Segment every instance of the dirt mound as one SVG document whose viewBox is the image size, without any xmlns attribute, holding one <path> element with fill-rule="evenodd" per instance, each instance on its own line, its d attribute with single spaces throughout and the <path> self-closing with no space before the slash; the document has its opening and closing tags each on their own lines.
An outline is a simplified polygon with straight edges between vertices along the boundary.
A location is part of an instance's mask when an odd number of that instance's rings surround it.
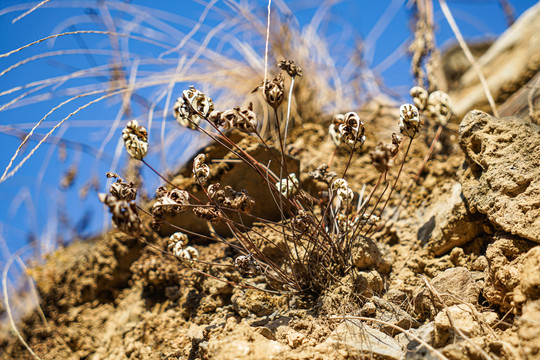
<svg viewBox="0 0 540 360">
<path fill-rule="evenodd" d="M 359 246 L 356 269 L 317 299 L 269 293 L 231 285 L 241 278 L 233 268 L 230 249 L 220 243 L 194 242 L 202 259 L 221 263 L 223 268 L 205 267 L 210 277 L 193 272 L 162 251 L 166 244 L 158 235 L 143 234 L 144 243 L 117 232 L 109 233 L 89 248 L 84 255 L 70 256 L 70 247 L 60 251 L 44 267 L 33 269 L 48 324 L 44 325 L 35 313 L 18 325 L 30 347 L 44 358 L 139 359 L 187 358 L 196 359 L 270 358 L 315 359 L 373 356 L 384 359 L 413 358 L 413 354 L 435 354 L 424 345 L 434 346 L 449 359 L 475 358 L 484 352 L 494 357 L 511 358 L 516 354 L 535 356 L 539 350 L 534 319 L 539 314 L 538 269 L 540 254 L 536 243 L 504 232 L 506 224 L 497 222 L 505 216 L 491 211 L 485 216 L 472 213 L 485 202 L 474 199 L 481 196 L 492 196 L 510 206 L 509 202 L 532 199 L 526 196 L 508 196 L 495 180 L 482 180 L 494 172 L 498 162 L 485 159 L 492 153 L 508 156 L 503 150 L 525 151 L 528 146 L 495 148 L 488 135 L 516 137 L 513 132 L 532 127 L 517 120 L 500 121 L 474 111 L 463 121 L 461 139 L 469 165 L 460 182 L 438 174 L 450 174 L 464 158 L 459 152 L 433 160 L 426 169 L 426 179 L 437 177 L 437 181 L 424 181 L 405 203 L 403 213 L 421 212 L 423 216 L 403 217 Z M 4 358 L 31 358 L 26 350 L 13 338 L 3 338 Z M 514 214 L 514 232 L 534 232 L 527 213 Z M 365 153 L 352 162 L 358 169 L 352 177 L 369 179 Z M 310 131 L 292 136 L 294 143 L 298 144 L 323 131 L 321 125 L 310 125 Z M 272 234 L 272 229 L 262 224 L 255 224 L 262 241 Z M 334 167 L 338 169 L 346 164 L 348 155 L 337 153 Z M 357 315 L 373 321 L 340 320 L 344 315 Z M 485 190 L 472 192 L 471 181 L 479 182 Z M 536 160 L 523 154 L 520 158 L 522 166 Z M 312 149 L 304 147 L 299 157 L 309 158 Z M 276 257 L 272 247 L 261 247 L 269 257 Z M 412 153 L 426 151 L 420 142 Z M 475 176 L 473 166 L 482 166 L 480 173 Z M 252 283 L 263 285 L 264 280 L 255 278 Z M 499 169 L 497 178 L 504 179 L 506 175 Z M 315 168 L 315 164 L 307 162 L 306 169 Z M 523 139 L 526 145 L 534 134 Z M 390 206 L 400 199 L 399 193 Z M 367 142 L 368 149 L 375 144 Z"/>
</svg>

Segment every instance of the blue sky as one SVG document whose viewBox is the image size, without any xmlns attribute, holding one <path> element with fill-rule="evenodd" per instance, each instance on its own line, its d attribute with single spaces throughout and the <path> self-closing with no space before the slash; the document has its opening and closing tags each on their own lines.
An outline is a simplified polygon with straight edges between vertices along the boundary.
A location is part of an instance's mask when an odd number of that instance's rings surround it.
<svg viewBox="0 0 540 360">
<path fill-rule="evenodd" d="M 67 140 L 67 155 L 64 160 L 57 144 L 43 144 L 14 176 L 0 184 L 0 235 L 5 241 L 0 247 L 0 259 L 33 240 L 51 250 L 59 236 L 66 241 L 72 239 L 76 231 L 86 237 L 101 230 L 105 212 L 93 190 L 83 200 L 79 195 L 80 189 L 96 176 L 100 182 L 100 191 L 106 191 L 104 173 L 111 169 L 121 128 L 130 117 L 120 113 L 121 103 L 113 98 L 81 110 L 53 133 L 51 140 Z M 5 53 L 51 34 L 77 30 L 105 30 L 109 14 L 111 23 L 117 30 L 126 31 L 131 21 L 151 16 L 142 32 L 137 36 L 156 39 L 162 44 L 174 46 L 194 27 L 205 8 L 203 1 L 133 1 L 125 3 L 137 9 L 138 13 L 127 13 L 112 6 L 107 11 L 99 10 L 94 0 L 81 1 L 51 0 L 44 6 L 13 24 L 14 19 L 36 3 L 3 0 L 0 5 L 0 53 Z M 364 59 L 373 68 L 378 69 L 386 84 L 401 94 L 412 84 L 408 56 L 402 56 L 388 68 L 380 66 L 389 55 L 404 47 L 411 38 L 410 10 L 406 1 L 349 1 L 336 2 L 325 12 L 318 30 L 337 48 L 352 49 L 361 41 L 365 41 Z M 0 108 L 35 86 L 20 90 L 16 87 L 102 65 L 106 66 L 115 56 L 106 35 L 100 34 L 66 35 L 53 41 L 46 41 L 0 59 L 0 72 L 24 59 L 49 52 L 66 51 L 71 53 L 31 61 L 0 77 L 0 92 L 13 91 L 0 96 Z M 0 172 L 4 170 L 21 141 L 16 135 L 27 131 L 50 110 L 77 93 L 77 86 L 87 86 L 94 89 L 110 84 L 110 71 L 94 71 L 89 78 L 71 79 L 29 94 L 0 112 L 1 133 Z M 478 39 L 501 34 L 507 26 L 499 0 L 455 1 L 448 3 L 466 39 Z M 177 53 L 164 57 L 168 60 L 161 63 L 156 60 L 164 50 L 158 46 L 133 39 L 118 46 L 129 46 L 131 57 L 123 63 L 139 70 L 138 76 L 143 77 L 172 67 L 183 54 Z M 302 28 L 322 13 L 313 1 L 286 1 L 291 13 L 282 12 L 279 0 L 274 2 L 272 17 L 289 17 Z M 191 154 L 186 147 L 197 135 L 174 127 L 174 119 L 169 116 L 166 121 L 171 127 L 174 141 L 171 152 L 166 155 L 169 167 L 176 167 Z M 217 1 L 193 36 L 193 41 L 201 41 L 226 18 L 235 18 L 235 12 L 223 1 Z M 85 103 L 85 98 L 75 100 L 56 111 L 35 131 L 44 135 L 54 124 Z M 439 7 L 435 1 L 435 21 L 437 25 L 437 43 L 444 48 L 452 42 L 453 36 Z M 156 88 L 145 88 L 138 91 L 139 100 L 133 102 L 131 116 L 145 116 L 148 111 L 144 103 L 160 94 Z M 242 1 L 262 23 L 266 22 L 266 1 Z M 211 41 L 208 46 L 214 50 L 229 51 L 226 41 L 227 32 L 238 36 L 235 27 L 227 27 L 220 41 Z M 59 185 L 60 179 L 72 167 L 78 170 L 73 186 L 63 191 Z M 263 53 L 264 43 L 261 39 L 241 32 L 242 40 L 250 42 L 259 55 Z M 521 14 L 536 1 L 510 1 L 516 14 Z M 143 170 L 147 189 L 155 188 L 160 183 L 150 172 Z M 30 141 L 15 162 L 15 166 L 38 142 Z M 120 123 L 118 130 L 110 135 L 109 130 L 116 118 Z M 186 84 L 177 84 L 174 89 L 176 95 Z M 121 167 L 126 158 L 122 152 L 117 168 Z M 102 146 L 104 150 L 99 161 L 96 156 Z M 160 163 L 159 154 L 150 160 Z M 124 3 L 120 1 L 109 1 L 111 5 Z M 93 48 L 92 54 L 80 53 Z M 157 141 L 157 131 L 150 141 Z M 111 135 L 107 144 L 102 141 Z"/>
</svg>

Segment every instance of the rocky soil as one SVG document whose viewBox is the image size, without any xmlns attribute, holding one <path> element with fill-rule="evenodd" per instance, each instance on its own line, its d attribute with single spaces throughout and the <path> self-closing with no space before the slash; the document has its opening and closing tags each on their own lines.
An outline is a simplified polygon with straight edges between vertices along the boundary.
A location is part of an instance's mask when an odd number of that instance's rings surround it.
<svg viewBox="0 0 540 360">
<path fill-rule="evenodd" d="M 540 359 L 540 128 L 535 111 L 518 112 L 514 117 L 494 117 L 469 105 L 467 113 L 454 119 L 443 132 L 440 144 L 409 193 L 404 192 L 419 169 L 433 137 L 433 128 L 427 127 L 421 138 L 414 142 L 402 179 L 385 213 L 386 226 L 369 239 L 359 239 L 353 269 L 335 285 L 316 297 L 269 293 L 231 284 L 243 280 L 232 265 L 235 252 L 223 244 L 203 239 L 190 239 L 202 259 L 224 265 L 204 267 L 210 277 L 192 271 L 164 252 L 167 229 L 161 234 L 146 234 L 144 242 L 115 231 L 81 243 L 75 243 L 50 256 L 46 264 L 29 270 L 36 282 L 47 323 L 43 322 L 36 310 L 17 324 L 23 338 L 41 359 L 424 359 Z M 341 173 L 347 165 L 348 154 L 339 150 L 332 161 L 334 146 L 327 135 L 327 123 L 306 123 L 290 133 L 290 166 L 300 168 L 302 187 L 313 192 L 318 186 L 306 175 L 323 163 L 332 163 L 332 170 Z M 380 140 L 387 141 L 397 124 L 396 106 L 374 101 L 358 112 L 366 122 L 367 139 L 363 152 L 352 160 L 347 180 L 355 192 L 378 181 L 368 154 Z M 266 198 L 265 189 L 247 179 L 240 164 L 213 164 L 211 171 L 222 183 L 241 183 L 255 197 Z M 5 333 L 0 339 L 0 357 L 7 359 L 33 359 L 16 338 Z M 282 242 L 281 236 L 262 224 L 252 223 L 254 239 L 261 234 L 261 248 L 268 257 L 276 256 L 264 241 Z M 512 79 L 516 95 L 538 72 L 538 61 L 533 72 L 529 67 Z M 184 188 L 194 187 L 188 169 L 183 169 L 173 181 Z M 171 220 L 200 233 L 208 230 L 195 221 L 180 218 Z M 452 93 L 474 89 L 468 74 Z M 226 152 L 213 145 L 202 151 L 226 159 Z M 240 139 L 255 157 L 260 149 L 248 139 Z M 257 211 L 272 218 L 277 210 L 263 204 Z M 511 95 L 498 98 L 500 108 L 509 109 L 508 101 L 517 101 Z M 485 54 L 493 59 L 492 49 L 502 48 L 500 55 L 515 56 L 496 43 Z M 255 277 L 250 284 L 265 286 L 264 279 Z M 224 227 L 214 229 L 223 236 L 230 236 Z"/>
</svg>

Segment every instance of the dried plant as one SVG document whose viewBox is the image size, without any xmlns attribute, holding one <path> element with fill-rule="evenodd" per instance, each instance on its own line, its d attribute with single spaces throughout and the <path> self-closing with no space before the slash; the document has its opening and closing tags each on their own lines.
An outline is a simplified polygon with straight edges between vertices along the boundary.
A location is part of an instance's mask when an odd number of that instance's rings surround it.
<svg viewBox="0 0 540 360">
<path fill-rule="evenodd" d="M 249 277 L 253 277 L 259 275 L 262 271 L 260 267 L 257 262 L 253 258 L 253 254 L 244 255 L 238 256 L 235 260 L 234 264 L 236 268 L 242 276 L 249 278 Z"/>
<path fill-rule="evenodd" d="M 252 110 L 252 102 L 247 109 L 242 109 L 238 107 L 225 111 L 221 115 L 221 121 L 226 124 L 228 124 L 227 128 L 235 128 L 243 132 L 248 133 L 256 132 L 257 120 L 256 114 Z"/>
<path fill-rule="evenodd" d="M 333 179 L 337 177 L 337 174 L 333 171 L 329 171 L 329 166 L 325 164 L 321 164 L 323 165 L 319 165 L 315 171 L 309 173 L 309 176 L 316 180 L 322 181 L 328 185 L 333 181 Z"/>
<path fill-rule="evenodd" d="M 183 91 L 182 97 L 179 97 L 174 105 L 174 112 L 176 120 L 180 125 L 194 130 L 197 129 L 202 118 L 207 116 L 214 110 L 212 99 L 208 97 L 198 90 L 191 86 L 190 89 Z"/>
<path fill-rule="evenodd" d="M 430 94 L 427 102 L 426 115 L 427 117 L 436 120 L 440 125 L 445 125 L 449 118 L 452 112 L 451 109 L 452 108 L 450 98 L 447 94 L 441 91 L 435 91 Z"/>
<path fill-rule="evenodd" d="M 107 172 L 106 175 L 109 178 L 115 178 L 116 182 L 112 184 L 109 190 L 110 194 L 120 200 L 131 201 L 135 200 L 137 195 L 137 188 L 135 187 L 133 182 L 127 183 L 117 174 L 112 172 Z"/>
<path fill-rule="evenodd" d="M 282 179 L 275 184 L 276 189 L 285 197 L 289 197 L 294 194 L 295 194 L 298 188 L 299 183 L 295 173 L 291 173 L 286 179 Z"/>
<path fill-rule="evenodd" d="M 332 123 L 329 128 L 329 133 L 335 145 L 339 147 L 342 142 L 351 148 L 359 147 L 365 143 L 365 135 L 364 123 L 361 121 L 359 116 L 354 112 L 350 112 L 346 114 L 336 114 L 333 119 Z"/>
<path fill-rule="evenodd" d="M 148 151 L 148 135 L 146 129 L 138 124 L 137 120 L 133 120 L 128 123 L 123 131 L 122 137 L 124 142 L 125 147 L 129 155 L 136 159 L 141 160 L 145 157 Z"/>
<path fill-rule="evenodd" d="M 281 119 L 277 110 L 284 98 L 285 84 L 283 75 L 279 73 L 274 79 L 261 83 L 262 96 L 274 113 L 276 140 L 261 134 L 256 114 L 251 104 L 245 109 L 238 107 L 222 111 L 215 110 L 211 98 L 192 87 L 184 92 L 173 107 L 178 124 L 203 132 L 251 168 L 268 189 L 281 215 L 281 221 L 275 223 L 251 214 L 257 201 L 243 189 L 235 189 L 228 185 L 221 189 L 220 183 L 205 184 L 211 179 L 205 153 L 194 157 L 192 172 L 195 182 L 205 195 L 206 201 L 177 187 L 156 171 L 171 188 L 160 187 L 156 193 L 156 199 L 150 210 L 153 228 L 159 231 L 164 223 L 176 227 L 167 221 L 167 217 L 189 211 L 206 222 L 225 225 L 233 234 L 231 240 L 218 236 L 210 225 L 212 238 L 230 245 L 238 253 L 233 264 L 243 279 L 263 275 L 272 289 L 284 292 L 319 293 L 332 284 L 354 265 L 352 254 L 358 243 L 370 236 L 372 228 L 378 225 L 399 179 L 412 142 L 420 133 L 425 118 L 435 119 L 441 124 L 451 111 L 448 97 L 442 92 L 429 93 L 421 87 L 410 89 L 414 104 L 403 104 L 399 110 L 399 126 L 401 133 L 410 140 L 392 185 L 386 177 L 395 164 L 403 142 L 401 137 L 392 132 L 390 143 L 379 143 L 370 153 L 372 164 L 381 173 L 377 182 L 366 198 L 354 191 L 345 178 L 352 159 L 366 141 L 365 125 L 356 112 L 335 115 L 328 129 L 328 134 L 336 146 L 347 145 L 343 148 L 350 153 L 347 166 L 341 178 L 324 163 L 308 175 L 326 186 L 326 190 L 315 194 L 306 193 L 298 175 L 288 171 L 286 162 L 287 130 L 290 112 L 287 110 L 287 119 Z M 271 243 L 282 256 L 281 260 L 269 259 L 259 244 L 252 239 L 253 230 L 244 224 L 243 217 L 247 217 L 268 225 L 282 235 L 284 246 Z M 224 132 L 235 128 L 260 144 L 272 155 L 272 161 L 279 165 L 279 176 L 255 159 Z M 167 240 L 167 251 L 197 272 L 197 267 L 191 266 L 199 261 L 197 251 L 188 245 L 188 236 L 198 235 L 178 227 L 178 231 Z M 109 174 L 118 180 L 110 189 L 111 195 L 104 201 L 110 206 L 114 221 L 120 229 L 128 227 L 127 220 L 115 214 L 115 201 L 131 201 L 137 193 L 132 184 L 125 183 L 117 174 Z M 302 75 L 302 70 L 291 61 L 282 61 L 277 65 L 291 76 L 290 104 L 294 78 Z M 279 144 L 280 153 L 277 157 L 270 149 L 269 140 Z M 380 184 L 384 184 L 384 189 L 377 199 L 373 196 Z M 131 124 L 130 131 L 138 134 L 142 132 L 137 124 Z M 134 157 L 153 169 L 138 153 Z M 391 191 L 384 200 L 387 187 Z M 133 146 L 125 148 L 133 152 Z"/>
<path fill-rule="evenodd" d="M 121 200 L 112 195 L 103 194 L 99 194 L 100 201 L 104 203 L 109 209 L 109 211 L 112 215 L 112 220 L 115 226 L 121 231 L 131 236 L 137 237 L 142 233 L 142 223 L 138 213 L 137 207 L 134 201 Z"/>
<path fill-rule="evenodd" d="M 419 111 L 414 105 L 410 104 L 405 104 L 400 107 L 400 121 L 399 126 L 401 133 L 412 139 L 418 135 L 420 129 L 423 124 L 420 120 Z"/>
<path fill-rule="evenodd" d="M 266 101 L 272 108 L 276 109 L 280 106 L 283 101 L 284 97 L 284 77 L 280 72 L 273 80 L 267 82 L 261 86 Z"/>
<path fill-rule="evenodd" d="M 152 227 L 158 230 L 165 220 L 165 215 L 172 215 L 181 213 L 187 210 L 189 203 L 189 195 L 185 190 L 173 189 L 171 191 L 167 191 L 165 187 L 159 187 L 156 192 L 156 200 L 151 210 L 151 213 L 153 217 Z"/>
<path fill-rule="evenodd" d="M 197 260 L 199 256 L 198 252 L 195 248 L 191 246 L 187 246 L 189 240 L 186 234 L 180 232 L 176 232 L 168 238 L 167 245 L 167 251 L 171 252 L 175 256 L 183 262 L 190 266 L 194 265 L 193 264 L 193 260 Z"/>
<path fill-rule="evenodd" d="M 198 154 L 193 163 L 193 174 L 195 178 L 198 182 L 202 183 L 206 182 L 210 174 L 210 170 L 209 166 L 205 163 L 205 155 L 203 154 Z"/>
<path fill-rule="evenodd" d="M 276 65 L 279 67 L 283 70 L 286 71 L 289 76 L 293 78 L 297 76 L 301 77 L 303 74 L 302 69 L 295 64 L 294 61 L 290 60 L 282 60 Z"/>
<path fill-rule="evenodd" d="M 225 186 L 225 190 L 219 190 L 220 184 L 216 183 L 209 186 L 207 192 L 210 199 L 214 201 L 217 205 L 232 209 L 237 210 L 243 213 L 250 213 L 253 208 L 255 204 L 255 200 L 247 194 L 246 190 L 239 191 L 235 191 L 231 186 Z"/>
<path fill-rule="evenodd" d="M 373 227 L 386 217 L 384 210 L 399 179 L 412 142 L 420 133 L 424 120 L 433 119 L 443 127 L 451 114 L 451 105 L 447 95 L 433 90 L 437 84 L 430 78 L 432 61 L 427 66 L 430 92 L 418 87 L 411 90 L 414 105 L 406 104 L 400 110 L 400 131 L 410 139 L 405 150 L 401 152 L 402 138 L 393 133 L 391 143 L 381 143 L 370 153 L 373 166 L 382 173 L 367 198 L 353 191 L 359 184 L 349 184 L 346 179 L 351 159 L 359 154 L 366 140 L 366 126 L 355 112 L 335 115 L 328 132 L 335 145 L 351 155 L 345 171 L 338 174 L 326 165 L 321 165 L 308 175 L 324 184 L 325 191 L 314 194 L 306 192 L 301 172 L 291 173 L 287 167 L 286 154 L 288 128 L 295 111 L 313 115 L 321 112 L 314 104 L 318 101 L 332 99 L 339 103 L 336 108 L 356 108 L 355 97 L 357 90 L 344 89 L 338 80 L 332 84 L 338 70 L 335 64 L 326 65 L 334 69 L 318 75 L 301 61 L 310 84 L 296 91 L 295 78 L 304 76 L 302 69 L 291 60 L 283 60 L 276 65 L 292 79 L 285 79 L 281 72 L 271 79 L 265 78 L 260 87 L 262 98 L 269 106 L 264 109 L 233 105 L 249 103 L 237 99 L 239 90 L 220 111 L 215 111 L 212 99 L 192 86 L 181 94 L 172 107 L 168 104 L 175 83 L 199 81 L 198 74 L 178 71 L 167 74 L 163 79 L 138 81 L 135 87 L 127 84 L 124 66 L 116 64 L 106 65 L 111 72 L 109 87 L 92 89 L 69 99 L 66 103 L 88 95 L 99 95 L 59 122 L 44 139 L 74 114 L 96 102 L 116 96 L 126 96 L 120 119 L 132 115 L 129 102 L 141 98 L 137 91 L 154 83 L 170 85 L 159 99 L 166 98 L 167 108 L 163 116 L 164 125 L 167 111 L 172 110 L 176 121 L 182 126 L 205 134 L 248 166 L 268 189 L 281 214 L 280 221 L 270 221 L 253 215 L 253 210 L 259 199 L 249 195 L 246 190 L 206 183 L 220 177 L 218 173 L 211 173 L 204 154 L 198 155 L 193 163 L 193 174 L 198 192 L 194 194 L 179 188 L 146 162 L 149 145 L 148 131 L 135 120 L 129 121 L 122 134 L 126 151 L 133 159 L 142 161 L 167 184 L 157 189 L 154 204 L 136 206 L 137 188 L 133 182 L 125 181 L 115 173 L 107 173 L 107 177 L 116 179 L 110 187 L 108 195 L 100 194 L 100 199 L 108 208 L 115 226 L 128 235 L 145 239 L 147 218 L 140 218 L 140 212 L 149 215 L 153 229 L 160 231 L 163 224 L 174 227 L 167 218 L 187 212 L 213 223 L 223 223 L 234 236 L 225 239 L 211 232 L 211 237 L 178 229 L 167 241 L 166 250 L 181 262 L 197 271 L 195 264 L 200 263 L 198 251 L 188 244 L 190 239 L 205 237 L 228 244 L 235 255 L 234 266 L 243 278 L 262 276 L 268 281 L 263 290 L 309 294 L 318 294 L 334 285 L 353 267 L 352 251 L 358 243 L 371 236 Z M 204 74 L 208 78 L 226 79 L 238 83 L 232 88 L 253 87 L 252 83 L 244 80 L 253 78 L 254 70 L 239 66 L 234 60 L 218 57 L 215 71 Z M 247 217 L 271 228 L 283 238 L 281 244 L 266 243 L 282 255 L 280 260 L 269 259 L 260 245 L 252 240 L 256 229 L 251 229 L 241 221 Z M 279 172 L 273 173 L 268 164 L 259 163 L 225 132 L 234 129 L 240 131 L 271 153 L 273 164 L 278 164 Z M 414 53 L 419 68 L 428 54 L 437 55 L 431 33 L 433 25 L 427 17 L 423 25 L 428 27 L 425 37 Z M 262 130 L 265 119 L 271 119 L 275 120 L 274 133 L 266 134 Z M 400 165 L 393 184 L 388 183 L 387 176 L 396 164 Z M 27 157 L 9 174 L 10 163 L 0 181 L 10 176 L 26 161 Z M 303 60 L 309 60 L 309 46 L 302 44 Z M 288 90 L 286 117 L 280 112 Z M 165 129 L 163 125 L 161 147 L 165 150 Z M 382 183 L 384 189 L 378 199 L 374 196 Z M 162 55 L 173 53 L 176 48 L 167 48 Z M 273 151 L 279 142 L 279 153 L 276 157 Z M 88 33 L 101 33 L 116 38 L 108 31 Z M 147 128 L 153 132 L 150 115 Z M 397 154 L 405 152 L 400 164 Z M 150 104 L 151 114 L 158 101 Z M 136 181 L 134 176 L 123 174 L 126 178 Z M 66 185 L 73 181 L 71 176 L 66 178 Z M 386 188 L 391 189 L 385 201 Z M 146 25 L 137 30 L 144 33 Z M 49 80 L 49 84 L 56 86 L 57 82 Z"/>
</svg>

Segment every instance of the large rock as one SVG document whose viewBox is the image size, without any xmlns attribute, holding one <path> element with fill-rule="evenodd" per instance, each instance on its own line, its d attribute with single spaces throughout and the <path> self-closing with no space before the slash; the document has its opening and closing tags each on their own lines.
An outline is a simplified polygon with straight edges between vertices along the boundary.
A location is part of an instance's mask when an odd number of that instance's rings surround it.
<svg viewBox="0 0 540 360">
<path fill-rule="evenodd" d="M 438 299 L 433 297 L 429 289 L 425 287 L 420 288 L 418 292 L 414 294 L 413 300 L 415 311 L 421 318 L 425 318 L 432 319 L 445 305 L 450 306 L 463 303 L 463 302 L 475 305 L 477 304 L 480 290 L 473 279 L 469 270 L 464 267 L 457 267 L 446 270 L 431 280 L 431 284 L 435 290 L 439 293 L 441 298 L 445 304 L 440 303 Z"/>
<path fill-rule="evenodd" d="M 459 182 L 453 182 L 445 185 L 442 192 L 435 197 L 438 200 L 432 204 L 427 208 L 423 217 L 423 224 L 418 230 L 417 235 L 419 240 L 431 251 L 436 255 L 440 256 L 448 252 L 454 248 L 465 244 L 474 239 L 483 232 L 482 221 L 471 216 L 463 200 L 461 192 L 462 187 Z"/>
<path fill-rule="evenodd" d="M 490 221 L 505 231 L 525 238 L 540 243 L 540 127 L 527 121 L 514 118 L 495 118 L 483 112 L 475 110 L 467 114 L 460 125 L 459 134 L 460 145 L 465 153 L 468 166 L 462 174 L 462 192 L 469 204 L 471 212 L 476 211 L 485 214 Z"/>
</svg>

